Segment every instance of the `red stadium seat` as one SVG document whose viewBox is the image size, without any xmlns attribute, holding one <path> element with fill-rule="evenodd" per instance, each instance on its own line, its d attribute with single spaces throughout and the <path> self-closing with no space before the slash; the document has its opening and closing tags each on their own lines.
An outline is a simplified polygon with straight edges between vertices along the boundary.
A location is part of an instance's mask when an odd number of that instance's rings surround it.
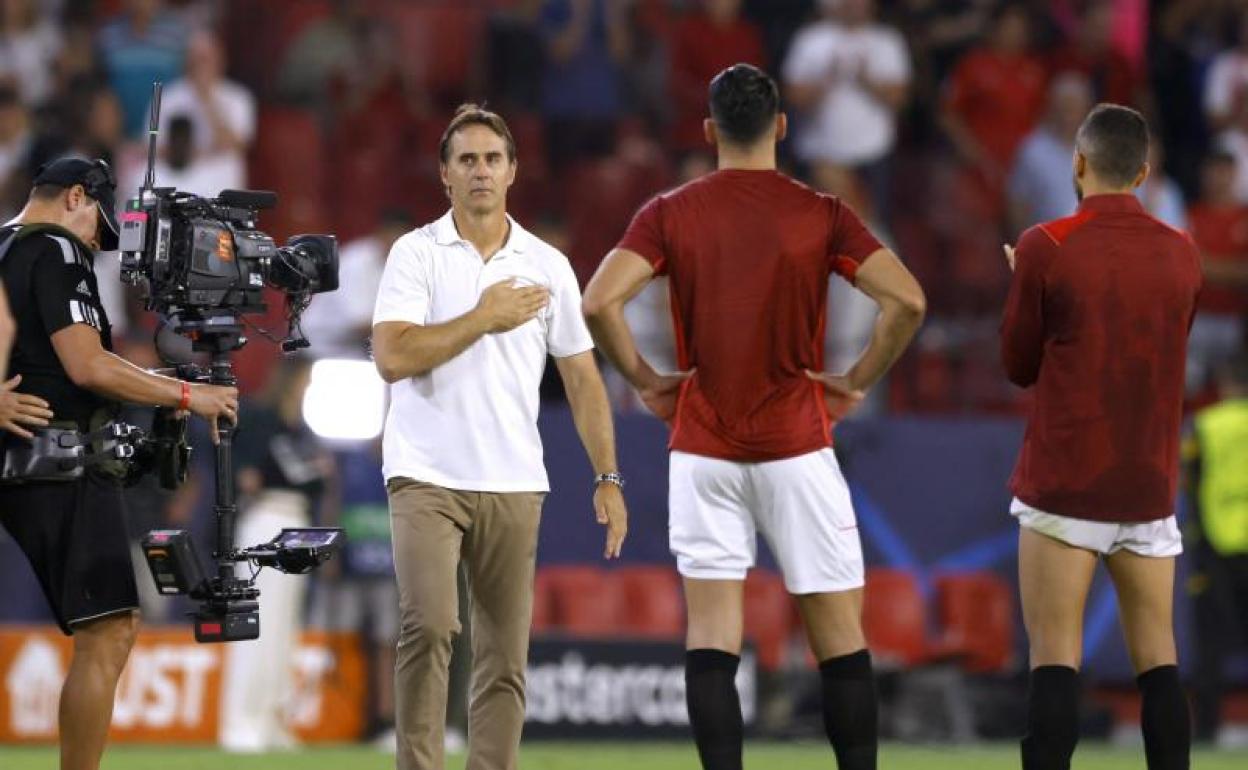
<svg viewBox="0 0 1248 770">
<path fill-rule="evenodd" d="M 944 647 L 959 652 L 966 670 L 977 673 L 1003 672 L 1013 664 L 1013 649 L 1015 617 L 1012 589 L 1004 579 L 992 572 L 977 571 L 942 575 L 935 581 L 937 614 L 942 628 Z"/>
<path fill-rule="evenodd" d="M 886 568 L 868 568 L 866 572 L 863 620 L 865 635 L 873 657 L 885 667 L 906 668 L 919 665 L 927 661 L 933 652 L 929 645 L 925 607 L 916 576 L 908 571 Z"/>
<path fill-rule="evenodd" d="M 575 565 L 544 567 L 542 580 L 549 586 L 553 612 L 553 630 L 577 636 L 596 637 L 618 636 L 624 628 L 625 600 L 622 582 L 613 578 L 610 573 L 596 567 Z"/>
<path fill-rule="evenodd" d="M 631 144 L 638 149 L 635 158 L 622 155 L 583 163 L 571 169 L 566 177 L 566 204 L 567 224 L 571 241 L 569 258 L 583 286 L 591 277 L 600 261 L 622 236 L 636 211 L 645 200 L 663 189 L 667 179 L 657 155 L 651 155 L 643 141 Z"/>
<path fill-rule="evenodd" d="M 481 49 L 485 26 L 485 9 L 461 2 L 414 3 L 409 0 L 391 0 L 385 10 L 398 35 L 400 48 L 408 57 L 419 55 L 421 60 L 413 66 L 425 90 L 446 104 L 457 104 L 468 94 L 475 74 L 476 55 Z"/>
<path fill-rule="evenodd" d="M 534 585 L 531 630 L 534 635 L 548 632 L 553 628 L 553 605 L 552 588 L 544 570 L 538 570 L 535 576 Z"/>
<path fill-rule="evenodd" d="M 769 671 L 778 670 L 784 663 L 785 655 L 795 629 L 792 610 L 793 600 L 784 585 L 783 580 L 776 572 L 760 569 L 749 571 L 744 588 L 745 637 L 755 645 L 760 668 Z"/>
<path fill-rule="evenodd" d="M 296 108 L 270 107 L 261 109 L 258 122 L 258 131 L 249 169 L 249 187 L 271 190 L 278 194 L 278 207 L 261 213 L 260 224 L 263 230 L 281 242 L 291 235 L 309 232 L 329 232 L 332 228 L 324 207 L 325 178 L 324 173 L 325 143 L 318 123 L 309 112 Z"/>
<path fill-rule="evenodd" d="M 610 573 L 615 580 L 622 583 L 626 603 L 625 614 L 625 631 L 630 635 L 649 638 L 670 639 L 683 639 L 685 627 L 685 617 L 680 580 L 674 569 L 666 566 L 637 565 L 617 568 Z"/>
</svg>

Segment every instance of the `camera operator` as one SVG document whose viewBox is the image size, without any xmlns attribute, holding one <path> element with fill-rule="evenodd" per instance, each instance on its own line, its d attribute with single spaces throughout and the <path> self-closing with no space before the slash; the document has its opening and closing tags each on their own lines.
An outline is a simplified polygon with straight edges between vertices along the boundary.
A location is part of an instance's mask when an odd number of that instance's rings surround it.
<svg viewBox="0 0 1248 770">
<path fill-rule="evenodd" d="M 116 250 L 119 232 L 113 213 L 115 179 L 106 162 L 62 158 L 40 169 L 22 213 L 0 230 L 0 276 L 18 329 L 8 366 L 28 394 L 45 400 L 54 417 L 48 430 L 61 430 L 55 445 L 94 445 L 89 435 L 111 424 L 121 402 L 172 407 L 196 414 L 212 422 L 214 441 L 219 418 L 235 422 L 238 404 L 235 388 L 188 384 L 139 369 L 113 353 L 110 326 L 102 305 L 93 268 L 94 250 Z M 63 632 L 73 636 L 73 658 L 59 699 L 61 769 L 92 770 L 98 767 L 112 713 L 115 688 L 138 628 L 136 587 L 123 518 L 120 476 L 126 469 L 123 461 L 93 462 L 75 476 L 59 469 L 31 474 L 37 463 L 19 464 L 14 458 L 37 459 L 41 446 L 11 433 L 0 435 L 6 477 L 0 484 L 0 522 L 26 554 Z"/>
</svg>

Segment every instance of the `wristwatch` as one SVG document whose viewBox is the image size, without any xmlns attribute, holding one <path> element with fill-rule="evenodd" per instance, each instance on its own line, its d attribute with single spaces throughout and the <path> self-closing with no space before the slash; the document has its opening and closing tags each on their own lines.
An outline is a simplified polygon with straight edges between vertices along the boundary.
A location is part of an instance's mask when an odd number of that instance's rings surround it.
<svg viewBox="0 0 1248 770">
<path fill-rule="evenodd" d="M 595 487 L 601 484 L 607 483 L 613 484 L 622 489 L 625 484 L 624 480 L 621 474 L 617 472 L 598 473 L 594 478 L 594 483 Z"/>
</svg>

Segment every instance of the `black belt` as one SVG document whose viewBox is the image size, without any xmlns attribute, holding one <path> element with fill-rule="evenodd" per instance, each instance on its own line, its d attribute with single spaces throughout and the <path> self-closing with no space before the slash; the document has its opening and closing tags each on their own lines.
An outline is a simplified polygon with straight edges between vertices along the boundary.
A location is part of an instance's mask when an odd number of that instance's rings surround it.
<svg viewBox="0 0 1248 770">
<path fill-rule="evenodd" d="M 82 478 L 88 468 L 104 471 L 103 475 L 120 477 L 115 469 L 120 465 L 123 469 L 135 453 L 135 444 L 143 435 L 138 427 L 121 422 L 112 421 L 89 433 L 73 428 L 48 427 L 35 430 L 33 440 L 7 438 L 0 461 L 0 483 L 9 484 L 43 481 L 70 481 Z"/>
</svg>

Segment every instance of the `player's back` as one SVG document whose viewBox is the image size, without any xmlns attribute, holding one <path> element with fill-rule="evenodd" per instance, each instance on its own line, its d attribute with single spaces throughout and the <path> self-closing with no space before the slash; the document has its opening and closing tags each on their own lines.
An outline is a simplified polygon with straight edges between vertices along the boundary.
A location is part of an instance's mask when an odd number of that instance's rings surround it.
<svg viewBox="0 0 1248 770">
<path fill-rule="evenodd" d="M 721 170 L 653 200 L 641 211 L 621 245 L 642 254 L 670 278 L 679 366 L 697 370 L 682 392 L 673 428 L 672 449 L 742 461 L 761 461 L 811 452 L 829 444 L 829 425 L 819 386 L 806 377 L 803 370 L 822 370 L 828 280 L 833 270 L 852 277 L 856 265 L 880 247 L 847 206 L 774 171 Z"/>
<path fill-rule="evenodd" d="M 1088 198 L 1075 216 L 1042 225 L 1025 234 L 1019 245 L 1036 244 L 1046 253 L 1041 273 L 1043 344 L 1035 385 L 1035 402 L 1013 486 L 1022 500 L 1044 510 L 1085 519 L 1146 520 L 1171 515 L 1175 492 L 1180 420 L 1182 412 L 1187 335 L 1201 281 L 1199 256 L 1189 238 L 1147 215 L 1132 195 L 1105 195 Z"/>
</svg>

